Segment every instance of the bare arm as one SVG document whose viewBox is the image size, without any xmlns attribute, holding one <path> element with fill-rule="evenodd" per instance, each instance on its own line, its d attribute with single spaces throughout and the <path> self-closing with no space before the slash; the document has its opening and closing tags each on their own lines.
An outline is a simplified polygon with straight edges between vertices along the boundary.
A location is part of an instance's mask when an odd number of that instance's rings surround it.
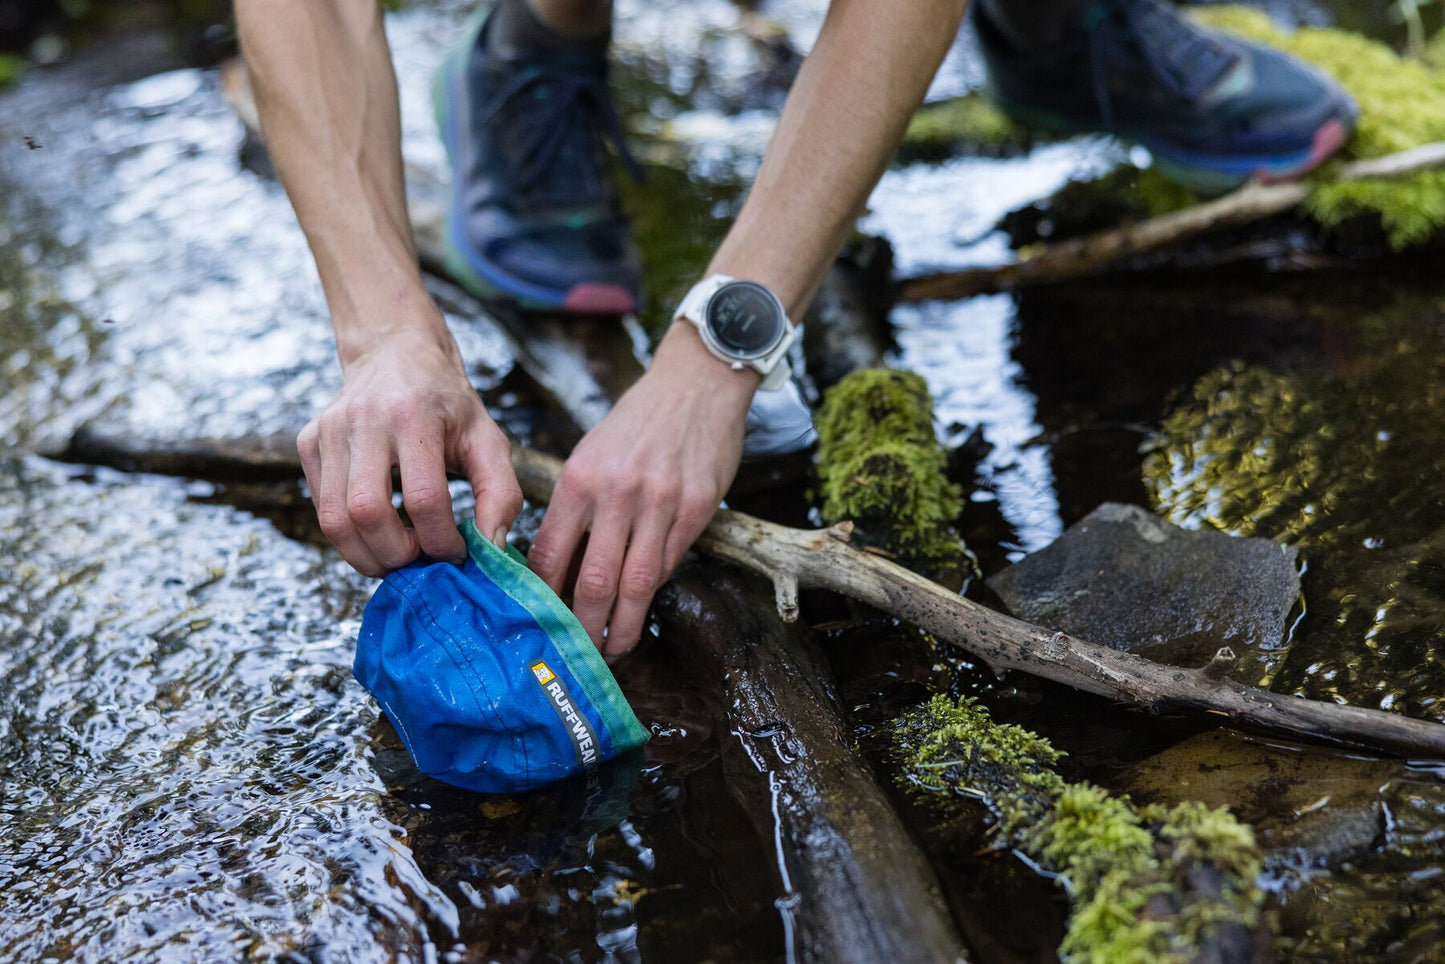
<svg viewBox="0 0 1445 964">
<path fill-rule="evenodd" d="M 533 568 L 559 592 L 584 533 L 588 538 L 573 597 L 576 614 L 609 656 L 626 652 L 639 637 L 651 597 L 709 521 L 738 468 L 745 414 L 759 379 L 755 372 L 736 372 L 706 352 L 694 328 L 676 323 L 660 344 L 651 370 L 582 442 L 567 463 L 530 557 Z M 897 146 L 908 121 L 953 40 L 964 11 L 964 0 L 834 0 L 816 45 L 801 69 L 747 203 L 709 266 L 709 271 L 762 282 L 778 294 L 794 319 L 800 317 Z"/>
<path fill-rule="evenodd" d="M 520 509 L 522 499 L 510 466 L 507 440 L 491 421 L 469 383 L 456 344 L 421 280 L 405 204 L 397 92 L 378 2 L 366 0 L 236 0 L 237 18 L 268 145 L 316 260 L 336 334 L 345 385 L 336 398 L 301 434 L 299 446 L 322 528 L 352 566 L 372 576 L 404 564 L 423 551 L 436 558 L 462 559 L 466 550 L 453 525 L 445 474 L 447 467 L 463 472 L 475 488 L 480 531 L 500 540 Z M 407 510 L 415 527 L 408 530 L 390 504 L 392 467 L 400 467 Z"/>
</svg>

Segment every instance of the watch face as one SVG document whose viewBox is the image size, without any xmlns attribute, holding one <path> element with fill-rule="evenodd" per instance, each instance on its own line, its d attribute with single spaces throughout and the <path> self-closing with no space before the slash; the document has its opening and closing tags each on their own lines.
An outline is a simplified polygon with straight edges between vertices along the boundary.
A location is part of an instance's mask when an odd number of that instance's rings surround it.
<svg viewBox="0 0 1445 964">
<path fill-rule="evenodd" d="M 776 301 L 766 288 L 751 282 L 730 282 L 717 290 L 707 304 L 706 320 L 711 334 L 724 350 L 746 357 L 761 356 L 776 345 L 783 333 L 784 325 L 783 315 Z"/>
</svg>

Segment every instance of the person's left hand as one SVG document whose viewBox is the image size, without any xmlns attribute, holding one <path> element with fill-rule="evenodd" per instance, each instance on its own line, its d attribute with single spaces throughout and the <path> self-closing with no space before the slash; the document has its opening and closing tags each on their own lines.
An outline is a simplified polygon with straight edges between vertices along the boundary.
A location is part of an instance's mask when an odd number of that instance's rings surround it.
<svg viewBox="0 0 1445 964">
<path fill-rule="evenodd" d="M 565 594 L 574 562 L 581 556 L 572 593 L 574 613 L 605 657 L 616 658 L 638 642 L 652 597 L 710 521 L 739 466 L 747 408 L 759 379 L 756 373 L 734 371 L 705 351 L 695 331 L 677 324 L 658 348 L 653 367 L 627 392 L 608 416 L 584 437 L 566 463 L 530 552 L 529 565 L 559 595 Z"/>
</svg>

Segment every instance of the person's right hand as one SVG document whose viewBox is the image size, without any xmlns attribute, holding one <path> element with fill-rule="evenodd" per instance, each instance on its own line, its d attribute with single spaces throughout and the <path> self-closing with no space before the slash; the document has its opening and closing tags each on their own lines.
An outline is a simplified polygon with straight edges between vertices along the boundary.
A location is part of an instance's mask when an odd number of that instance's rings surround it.
<svg viewBox="0 0 1445 964">
<path fill-rule="evenodd" d="M 474 490 L 478 529 L 500 546 L 523 504 L 510 459 L 510 443 L 489 416 L 468 379 L 455 344 L 443 327 L 441 332 L 417 329 L 391 333 L 344 364 L 344 385 L 335 398 L 298 436 L 298 448 L 321 528 L 349 564 L 364 575 L 378 576 L 411 562 L 421 551 L 434 559 L 461 562 L 467 557 L 465 544 L 454 523 L 446 470 L 450 468 L 466 476 Z M 414 528 L 406 528 L 392 502 L 392 469 L 399 466 L 404 504 Z"/>
</svg>

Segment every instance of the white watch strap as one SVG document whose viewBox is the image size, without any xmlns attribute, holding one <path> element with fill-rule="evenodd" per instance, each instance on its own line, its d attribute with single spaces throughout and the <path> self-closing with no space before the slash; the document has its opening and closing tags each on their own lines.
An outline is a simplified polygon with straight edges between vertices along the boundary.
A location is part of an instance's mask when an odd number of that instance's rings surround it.
<svg viewBox="0 0 1445 964">
<path fill-rule="evenodd" d="M 726 356 L 713 346 L 704 314 L 708 302 L 720 288 L 739 279 L 721 274 L 713 274 L 692 286 L 679 305 L 675 317 L 688 322 L 698 329 L 699 336 L 710 353 L 736 368 L 749 367 L 759 371 L 764 377 L 759 387 L 760 391 L 777 391 L 791 378 L 791 368 L 787 360 L 787 353 L 798 331 L 784 313 L 784 335 L 778 346 L 766 356 L 749 362 L 743 362 Z"/>
<path fill-rule="evenodd" d="M 706 278 L 692 287 L 682 301 L 677 311 L 677 317 L 682 318 L 700 327 L 705 323 L 703 312 L 708 301 L 716 291 L 724 285 L 737 279 L 719 273 Z"/>
</svg>

